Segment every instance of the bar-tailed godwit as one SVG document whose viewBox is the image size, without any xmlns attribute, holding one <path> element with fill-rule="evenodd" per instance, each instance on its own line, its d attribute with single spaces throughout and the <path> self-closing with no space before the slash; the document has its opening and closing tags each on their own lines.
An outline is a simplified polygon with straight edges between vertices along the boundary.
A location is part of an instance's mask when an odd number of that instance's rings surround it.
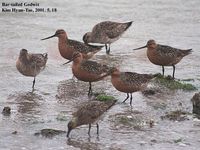
<svg viewBox="0 0 200 150">
<path fill-rule="evenodd" d="M 78 79 L 85 82 L 89 82 L 89 88 L 88 95 L 91 95 L 92 93 L 92 87 L 91 83 L 94 82 L 96 82 L 102 80 L 104 77 L 109 76 L 111 68 L 105 65 L 98 63 L 97 62 L 84 59 L 82 53 L 75 52 L 73 55 L 72 59 L 66 63 L 65 64 L 69 63 L 69 62 L 73 61 L 72 68 L 73 75 Z"/>
<path fill-rule="evenodd" d="M 111 107 L 115 104 L 116 100 L 111 100 L 106 102 L 102 102 L 94 100 L 95 101 L 90 101 L 86 103 L 79 107 L 77 111 L 74 114 L 73 112 L 73 117 L 70 122 L 69 120 L 68 127 L 67 137 L 69 137 L 71 130 L 77 127 L 82 125 L 86 125 L 89 124 L 89 127 L 88 133 L 89 137 L 90 135 L 91 124 L 96 122 L 97 128 L 97 135 L 99 135 L 99 127 L 98 123 L 97 123 L 101 115 Z"/>
<path fill-rule="evenodd" d="M 154 78 L 154 76 L 149 74 L 140 74 L 133 72 L 120 72 L 117 68 L 113 68 L 111 72 L 111 80 L 112 84 L 118 91 L 122 92 L 127 93 L 127 97 L 126 98 L 123 102 L 123 103 L 127 100 L 128 100 L 130 94 L 130 105 L 132 105 L 132 93 L 139 91 L 141 91 L 152 78 Z"/>
<path fill-rule="evenodd" d="M 149 40 L 145 46 L 138 48 L 132 50 L 137 50 L 148 47 L 147 48 L 147 56 L 150 61 L 151 62 L 156 65 L 158 65 L 162 66 L 162 72 L 164 77 L 164 66 L 172 66 L 173 68 L 173 74 L 172 76 L 174 80 L 175 70 L 175 65 L 180 62 L 182 58 L 186 56 L 192 52 L 192 49 L 183 50 L 175 48 L 165 45 L 156 44 L 155 40 Z"/>
<path fill-rule="evenodd" d="M 62 29 L 58 29 L 55 33 L 55 34 L 46 38 L 40 39 L 43 40 L 49 39 L 54 37 L 58 37 L 58 48 L 61 56 L 66 59 L 70 60 L 72 57 L 73 53 L 77 51 L 78 52 L 82 53 L 82 54 L 85 59 L 89 59 L 90 58 L 96 53 L 101 50 L 101 48 L 104 46 L 96 46 L 88 45 L 78 41 L 70 39 L 68 39 L 67 33 Z"/>
<path fill-rule="evenodd" d="M 32 87 L 34 90 L 35 80 L 36 76 L 45 68 L 48 57 L 47 53 L 42 54 L 38 54 L 28 53 L 29 52 L 25 49 L 22 49 L 20 52 L 19 56 L 16 63 L 16 67 L 18 71 L 22 74 L 26 76 L 34 77 L 33 84 L 32 83 Z"/>
<path fill-rule="evenodd" d="M 83 39 L 84 42 L 88 44 L 89 43 L 96 43 L 105 44 L 106 48 L 106 53 L 109 54 L 110 52 L 110 44 L 114 42 L 119 39 L 124 32 L 132 25 L 132 21 L 130 22 L 122 23 L 109 21 L 105 21 L 97 24 L 93 27 L 92 32 L 88 32 L 84 34 Z"/>
</svg>

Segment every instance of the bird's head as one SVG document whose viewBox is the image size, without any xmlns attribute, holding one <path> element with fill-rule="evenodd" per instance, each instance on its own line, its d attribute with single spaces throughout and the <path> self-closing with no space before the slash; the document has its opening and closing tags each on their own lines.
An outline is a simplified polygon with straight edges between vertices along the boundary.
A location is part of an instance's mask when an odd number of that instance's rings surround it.
<svg viewBox="0 0 200 150">
<path fill-rule="evenodd" d="M 156 48 L 157 44 L 156 44 L 155 40 L 152 40 L 152 39 L 148 41 L 146 45 L 132 50 L 139 50 L 147 47 L 148 48 L 152 49 Z"/>
<path fill-rule="evenodd" d="M 20 56 L 26 56 L 28 52 L 26 49 L 21 49 L 20 52 Z"/>
<path fill-rule="evenodd" d="M 42 40 L 50 39 L 51 38 L 56 37 L 60 38 L 64 37 L 62 38 L 67 38 L 67 36 L 66 32 L 62 29 L 58 29 L 55 33 L 54 35 L 41 39 Z"/>
<path fill-rule="evenodd" d="M 156 44 L 155 40 L 152 40 L 152 39 L 148 41 L 147 44 L 147 48 L 156 48 L 157 44 Z"/>
<path fill-rule="evenodd" d="M 83 39 L 84 43 L 87 44 L 91 42 L 90 40 L 91 38 L 91 32 L 88 32 L 84 34 Z"/>
<path fill-rule="evenodd" d="M 68 123 L 68 128 L 67 137 L 69 137 L 69 135 L 72 129 L 76 128 L 77 126 L 77 120 L 78 119 L 74 118 Z"/>
</svg>

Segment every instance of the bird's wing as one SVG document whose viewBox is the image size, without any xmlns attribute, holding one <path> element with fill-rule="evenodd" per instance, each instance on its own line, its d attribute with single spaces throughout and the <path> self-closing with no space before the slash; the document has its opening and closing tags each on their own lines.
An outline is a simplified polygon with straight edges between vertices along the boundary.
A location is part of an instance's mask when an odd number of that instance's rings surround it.
<svg viewBox="0 0 200 150">
<path fill-rule="evenodd" d="M 95 35 L 99 35 L 100 34 L 108 36 L 110 38 L 115 38 L 119 36 L 126 30 L 127 26 L 126 24 L 122 23 L 113 22 L 109 21 L 104 21 L 106 22 L 102 22 L 94 26 L 93 31 L 92 29 L 92 33 Z"/>
<path fill-rule="evenodd" d="M 93 46 L 85 44 L 85 43 L 74 40 L 68 39 L 68 43 L 70 47 L 71 47 L 75 50 L 79 51 L 79 52 L 87 54 L 87 53 L 91 52 L 95 51 L 94 52 L 99 49 L 99 50 L 103 47 L 101 46 Z"/>
<path fill-rule="evenodd" d="M 161 56 L 166 57 L 170 57 L 171 58 L 176 57 L 180 55 L 181 55 L 181 53 L 180 49 L 175 48 L 165 45 L 157 45 L 156 51 L 157 50 Z"/>
<path fill-rule="evenodd" d="M 141 84 L 145 84 L 147 82 L 151 79 L 153 78 L 153 76 L 148 74 L 140 74 L 132 72 L 123 72 L 120 77 L 123 82 L 130 85 L 140 86 Z"/>
<path fill-rule="evenodd" d="M 48 58 L 47 59 L 47 54 L 46 53 L 44 54 L 29 54 L 28 56 L 28 60 L 34 65 L 41 67 L 45 66 Z"/>
<path fill-rule="evenodd" d="M 109 72 L 111 68 L 105 65 L 98 63 L 94 61 L 86 60 L 88 61 L 84 61 L 81 63 L 81 67 L 83 67 L 83 69 L 89 72 L 100 75 L 100 74 L 107 73 Z"/>
<path fill-rule="evenodd" d="M 106 105 L 102 102 L 96 101 L 92 101 L 90 102 L 88 104 L 88 102 L 82 105 L 82 106 L 78 108 L 77 113 L 76 111 L 73 115 L 74 117 L 78 117 L 82 124 L 83 123 L 91 122 L 92 119 L 94 121 L 99 117 L 108 109 L 107 105 Z"/>
</svg>

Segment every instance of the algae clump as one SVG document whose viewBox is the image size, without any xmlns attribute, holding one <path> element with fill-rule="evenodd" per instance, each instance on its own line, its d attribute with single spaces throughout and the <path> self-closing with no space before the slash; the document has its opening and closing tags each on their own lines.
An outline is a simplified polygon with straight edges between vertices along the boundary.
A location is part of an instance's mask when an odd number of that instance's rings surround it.
<svg viewBox="0 0 200 150">
<path fill-rule="evenodd" d="M 187 83 L 175 80 L 173 80 L 170 76 L 164 77 L 161 75 L 157 75 L 155 79 L 155 82 L 168 88 L 172 90 L 180 89 L 189 91 L 196 90 L 198 89 L 193 85 L 188 83 Z"/>
<path fill-rule="evenodd" d="M 111 96 L 104 94 L 100 94 L 95 98 L 99 101 L 107 101 L 114 100 L 116 99 L 112 96 Z"/>
</svg>

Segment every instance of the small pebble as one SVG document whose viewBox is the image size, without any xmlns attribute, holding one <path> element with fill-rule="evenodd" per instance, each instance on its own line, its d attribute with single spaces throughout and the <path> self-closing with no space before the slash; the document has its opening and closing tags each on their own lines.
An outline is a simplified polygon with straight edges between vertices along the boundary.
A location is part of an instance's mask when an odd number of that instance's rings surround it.
<svg viewBox="0 0 200 150">
<path fill-rule="evenodd" d="M 17 131 L 13 131 L 15 132 L 12 132 L 12 134 L 17 134 Z"/>
<path fill-rule="evenodd" d="M 11 108 L 7 106 L 8 107 L 4 107 L 2 113 L 4 115 L 10 115 L 11 113 Z"/>
<path fill-rule="evenodd" d="M 154 125 L 154 120 L 152 118 L 149 123 L 151 129 Z"/>
<path fill-rule="evenodd" d="M 157 140 L 156 139 L 152 139 L 151 142 L 156 143 L 157 143 Z"/>
</svg>

